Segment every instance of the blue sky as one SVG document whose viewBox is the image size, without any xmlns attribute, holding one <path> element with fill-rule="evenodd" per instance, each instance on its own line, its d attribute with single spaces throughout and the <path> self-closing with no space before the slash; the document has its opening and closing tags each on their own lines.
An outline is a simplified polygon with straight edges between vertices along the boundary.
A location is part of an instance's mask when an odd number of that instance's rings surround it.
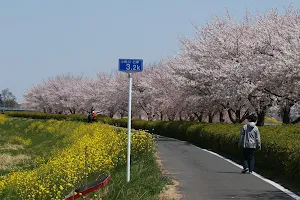
<svg viewBox="0 0 300 200">
<path fill-rule="evenodd" d="M 299 8 L 300 4 L 299 0 L 209 0 L 156 0 L 146 1 L 140 0 L 106 1 L 102 0 L 94 1 L 65 0 L 31 1 L 1 0 L 0 6 L 0 90 L 7 88 L 16 96 L 19 102 L 22 98 L 24 92 L 35 84 L 54 76 L 65 74 L 82 75 L 95 78 L 97 72 L 111 72 L 118 69 L 118 58 L 143 58 L 145 63 L 153 62 L 179 51 L 178 38 L 183 36 L 194 37 L 195 29 L 192 24 L 200 26 L 211 20 L 216 15 L 223 16 L 227 8 L 235 19 L 242 19 L 246 9 L 253 13 L 262 12 L 268 9 L 277 8 L 282 11 L 291 3 L 295 8 Z"/>
</svg>

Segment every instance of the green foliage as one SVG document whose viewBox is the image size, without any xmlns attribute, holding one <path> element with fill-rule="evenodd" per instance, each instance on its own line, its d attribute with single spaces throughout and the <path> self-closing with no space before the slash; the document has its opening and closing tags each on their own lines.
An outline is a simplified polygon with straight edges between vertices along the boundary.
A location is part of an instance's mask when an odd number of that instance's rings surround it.
<svg viewBox="0 0 300 200">
<path fill-rule="evenodd" d="M 59 114 L 52 114 L 36 112 L 20 111 L 10 111 L 6 112 L 6 115 L 13 117 L 19 117 L 35 119 L 50 119 L 63 120 L 67 118 L 67 115 Z"/>
<path fill-rule="evenodd" d="M 186 141 L 204 148 L 210 149 L 236 160 L 240 160 L 241 154 L 238 149 L 239 132 L 242 127 L 242 124 L 232 124 L 216 123 L 212 124 L 208 123 L 201 123 L 177 121 L 154 121 L 154 122 L 132 119 L 132 128 L 137 129 L 142 129 L 147 130 L 151 133 Z M 259 127 L 261 134 L 262 146 L 262 150 L 256 153 L 256 165 L 258 169 L 267 171 L 276 176 L 279 174 L 288 180 L 297 181 L 300 185 L 300 129 L 299 125 L 283 125 L 281 126 L 269 126 Z M 59 119 L 60 116 L 67 117 L 64 115 L 55 115 L 32 113 L 26 114 L 20 114 L 9 112 L 10 116 L 18 117 L 47 118 L 52 118 Z M 117 119 L 102 117 L 98 117 L 96 120 L 119 127 L 127 127 L 127 119 Z M 69 119 L 80 120 L 84 120 L 84 117 L 69 117 Z"/>
<path fill-rule="evenodd" d="M 3 89 L 0 94 L 0 106 L 3 107 L 14 107 L 18 105 L 17 101 L 16 103 L 16 98 L 14 94 L 7 88 L 5 89 Z"/>
<path fill-rule="evenodd" d="M 30 160 L 26 161 L 26 163 L 20 163 L 20 165 L 9 167 L 4 170 L 0 170 L 0 175 L 4 175 L 14 169 L 22 168 L 23 169 L 31 169 L 36 167 L 37 161 L 36 159 L 43 158 L 43 162 L 49 158 L 53 152 L 52 151 L 54 148 L 58 151 L 66 145 L 68 145 L 64 139 L 67 133 L 69 134 L 75 127 L 63 127 L 64 131 L 63 133 L 58 131 L 49 129 L 43 128 L 44 120 L 36 120 L 20 118 L 15 118 L 17 119 L 7 121 L 1 124 L 0 129 L 0 154 L 7 154 L 11 155 L 16 156 L 20 154 L 30 157 Z M 49 120 L 49 123 L 57 124 L 57 120 Z M 32 127 L 33 122 L 40 125 Z M 63 124 L 58 125 L 63 126 Z"/>
<path fill-rule="evenodd" d="M 116 199 L 121 200 L 125 200 L 129 199 L 134 200 L 151 200 L 155 199 L 155 196 L 159 194 L 162 190 L 165 185 L 169 183 L 169 180 L 161 174 L 159 167 L 153 154 L 149 154 L 148 156 L 144 156 L 137 160 L 131 163 L 131 175 L 130 182 L 126 184 L 126 173 L 124 173 L 126 170 L 126 165 L 120 166 L 113 172 L 112 177 L 113 177 L 110 186 L 110 191 L 107 196 L 103 196 L 103 200 Z"/>
<path fill-rule="evenodd" d="M 230 124 L 216 123 L 212 124 L 208 123 L 196 123 L 176 121 L 162 121 L 150 122 L 138 120 L 133 120 L 132 123 L 134 129 L 144 129 L 156 134 L 174 138 L 186 141 L 204 148 L 209 149 L 239 161 L 241 156 L 241 153 L 238 148 L 239 133 L 242 126 L 241 124 Z M 281 126 L 268 126 L 260 127 L 262 146 L 262 150 L 256 152 L 256 165 L 259 170 L 266 171 L 270 174 L 275 177 L 279 175 L 287 180 L 300 183 L 300 129 L 299 125 L 285 125 Z"/>
<path fill-rule="evenodd" d="M 87 170 L 88 181 L 92 182 L 101 175 L 108 173 L 111 174 L 112 180 L 109 184 L 109 192 L 102 199 L 155 199 L 164 186 L 168 181 L 161 173 L 155 158 L 152 147 L 153 139 L 150 134 L 145 134 L 145 131 L 140 131 L 132 135 L 131 162 L 131 179 L 130 183 L 126 184 L 126 166 L 124 163 L 126 156 L 126 134 L 123 127 L 118 133 L 109 126 L 98 123 L 89 124 L 79 122 L 36 119 L 14 118 L 9 118 L 4 115 L 0 115 L 0 154 L 6 154 L 11 153 L 13 158 L 19 154 L 27 155 L 28 159 L 24 162 L 17 163 L 13 163 L 4 170 L 0 171 L 0 199 L 60 199 L 74 189 L 82 185 L 84 181 L 83 177 L 85 164 L 88 163 Z M 95 195 L 98 196 L 99 190 L 87 196 Z M 79 119 L 75 115 L 73 119 L 77 120 Z"/>
</svg>

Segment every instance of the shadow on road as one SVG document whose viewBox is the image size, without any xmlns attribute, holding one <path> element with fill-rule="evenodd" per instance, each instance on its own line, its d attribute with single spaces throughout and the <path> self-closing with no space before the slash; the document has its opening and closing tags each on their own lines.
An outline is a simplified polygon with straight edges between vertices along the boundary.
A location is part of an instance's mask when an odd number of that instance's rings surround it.
<svg viewBox="0 0 300 200">
<path fill-rule="evenodd" d="M 284 193 L 280 191 L 262 191 L 258 192 L 248 191 L 244 191 L 243 193 L 235 194 L 226 194 L 228 195 L 224 196 L 224 199 L 240 199 L 255 200 L 259 199 L 260 200 L 278 200 L 287 199 L 287 195 Z M 290 197 L 291 200 L 294 198 Z"/>
<path fill-rule="evenodd" d="M 169 141 L 178 142 L 178 140 L 171 138 L 164 137 L 160 136 L 156 137 L 155 136 L 155 141 Z"/>
<path fill-rule="evenodd" d="M 241 173 L 242 172 L 237 172 L 227 171 L 229 172 L 223 171 L 225 172 L 217 172 L 215 173 L 228 174 L 235 174 L 246 175 Z"/>
<path fill-rule="evenodd" d="M 185 141 L 180 141 L 173 138 L 169 138 L 157 135 L 154 135 L 157 147 L 164 169 L 168 171 L 169 175 L 180 183 L 181 192 L 186 200 L 193 199 L 206 199 L 210 200 L 235 199 L 248 199 L 252 200 L 257 199 L 288 200 L 293 199 L 282 191 L 250 174 L 244 174 L 240 173 L 240 169 L 221 158 L 205 151 Z"/>
</svg>

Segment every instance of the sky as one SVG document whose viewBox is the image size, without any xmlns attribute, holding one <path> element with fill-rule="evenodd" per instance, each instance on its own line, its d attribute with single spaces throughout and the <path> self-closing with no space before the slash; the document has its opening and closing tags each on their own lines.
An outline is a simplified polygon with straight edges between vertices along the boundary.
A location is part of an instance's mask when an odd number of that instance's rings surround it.
<svg viewBox="0 0 300 200">
<path fill-rule="evenodd" d="M 144 60 L 144 65 L 161 59 L 179 52 L 179 38 L 186 36 L 192 38 L 195 34 L 195 26 L 201 26 L 207 23 L 215 16 L 224 16 L 227 8 L 234 18 L 238 20 L 243 19 L 246 9 L 252 13 L 260 13 L 273 8 L 278 8 L 282 13 L 291 3 L 296 10 L 300 7 L 300 0 L 191 0 L 118 0 L 96 0 L 83 1 L 75 0 L 51 0 L 46 1 L 30 0 L 23 1 L 19 0 L 0 0 L 0 90 L 7 88 L 17 97 L 17 101 L 21 102 L 24 93 L 34 85 L 40 84 L 44 80 L 58 75 L 69 74 L 96 78 L 96 74 L 100 72 L 110 73 L 118 69 L 118 58 L 136 58 Z"/>
</svg>

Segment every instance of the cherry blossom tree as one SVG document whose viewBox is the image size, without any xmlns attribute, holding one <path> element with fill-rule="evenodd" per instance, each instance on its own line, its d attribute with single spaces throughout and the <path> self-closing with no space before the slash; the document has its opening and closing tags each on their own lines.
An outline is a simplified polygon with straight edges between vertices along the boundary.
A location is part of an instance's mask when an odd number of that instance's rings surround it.
<svg viewBox="0 0 300 200">
<path fill-rule="evenodd" d="M 172 64 L 175 73 L 182 78 L 182 85 L 192 94 L 197 94 L 202 98 L 207 98 L 214 103 L 210 106 L 206 105 L 207 110 L 209 117 L 214 114 L 212 107 L 219 104 L 228 111 L 229 117 L 233 123 L 239 123 L 243 121 L 249 113 L 255 111 L 258 115 L 259 119 L 258 124 L 262 126 L 266 111 L 270 106 L 274 105 L 274 101 L 281 102 L 278 100 L 284 99 L 289 108 L 297 102 L 298 94 L 295 89 L 299 82 L 299 67 L 297 57 L 299 53 L 296 37 L 293 42 L 287 40 L 286 38 L 291 38 L 291 32 L 297 36 L 299 30 L 298 25 L 299 20 L 298 11 L 294 12 L 288 11 L 284 16 L 279 16 L 277 12 L 273 11 L 257 18 L 252 18 L 248 13 L 242 23 L 237 23 L 228 15 L 224 18 L 217 18 L 203 27 L 197 29 L 196 35 L 195 39 L 184 38 L 181 40 L 182 46 L 180 53 Z M 294 25 L 292 27 L 286 22 L 294 20 Z M 282 26 L 276 26 L 281 19 Z M 278 35 L 273 33 L 278 31 Z M 285 37 L 284 34 L 290 34 Z M 293 59 L 291 55 L 296 56 Z M 244 112 L 243 116 L 240 112 Z M 281 76 L 284 74 L 288 76 Z"/>
<path fill-rule="evenodd" d="M 270 11 L 258 17 L 257 27 L 257 40 L 256 53 L 267 62 L 267 67 L 264 73 L 268 81 L 264 87 L 262 88 L 264 92 L 275 97 L 277 103 L 281 108 L 281 114 L 283 118 L 283 123 L 290 123 L 290 109 L 299 101 L 300 69 L 299 61 L 300 49 L 300 41 L 299 37 L 300 31 L 300 10 L 293 11 L 292 7 L 289 7 L 283 15 L 280 15 L 276 9 Z M 293 122 L 296 123 L 300 121 L 300 117 Z"/>
<path fill-rule="evenodd" d="M 74 114 L 78 112 L 84 112 L 89 101 L 88 96 L 87 89 L 91 85 L 91 80 L 82 77 L 78 77 L 70 75 L 62 75 L 51 78 L 43 82 L 42 84 L 34 86 L 25 93 L 24 98 L 24 105 L 28 107 L 40 110 L 41 109 L 45 112 L 61 113 L 68 112 Z"/>
<path fill-rule="evenodd" d="M 24 98 L 22 102 L 22 105 L 25 107 L 40 111 L 46 112 L 50 112 L 52 111 L 49 101 L 48 103 L 48 99 L 44 92 L 45 92 L 46 88 L 45 89 L 44 85 L 40 84 L 41 85 L 36 85 L 31 88 L 25 92 L 27 93 L 24 94 Z"/>
<path fill-rule="evenodd" d="M 291 112 L 299 109 L 300 95 L 300 37 L 300 9 L 294 11 L 290 6 L 284 14 L 279 14 L 276 9 L 254 16 L 246 12 L 244 19 L 238 22 L 231 17 L 229 13 L 223 17 L 217 17 L 202 27 L 196 27 L 195 38 L 180 38 L 181 48 L 177 54 L 153 63 L 147 63 L 142 73 L 133 74 L 133 98 L 132 105 L 134 117 L 143 118 L 150 120 L 181 120 L 202 121 L 208 118 L 207 122 L 214 122 L 219 115 L 219 122 L 229 121 L 233 123 L 242 123 L 248 115 L 254 112 L 258 115 L 258 125 L 263 125 L 266 112 L 271 107 L 278 107 L 284 123 L 296 123 L 300 121 L 300 116 L 291 120 Z M 84 112 L 91 107 L 95 107 L 100 112 L 111 117 L 116 116 L 125 117 L 128 111 L 128 76 L 124 73 L 117 72 L 109 74 L 99 73 L 96 80 L 68 75 L 51 78 L 38 85 L 31 87 L 24 96 L 25 102 L 27 106 L 47 112 L 63 112 L 67 110 L 72 113 Z"/>
<path fill-rule="evenodd" d="M 133 106 L 137 109 L 141 109 L 146 115 L 148 120 L 154 120 L 156 112 L 155 110 L 158 104 L 158 88 L 153 87 L 153 79 L 155 75 L 154 72 L 154 68 L 151 64 L 146 67 L 145 67 L 143 72 L 141 73 L 133 74 Z"/>
<path fill-rule="evenodd" d="M 247 75 L 247 72 L 242 72 L 245 64 L 248 62 L 247 57 L 247 47 L 244 43 L 249 26 L 247 22 L 238 26 L 229 16 L 224 20 L 217 18 L 210 24 L 202 28 L 198 28 L 197 35 L 195 39 L 184 38 L 181 40 L 182 46 L 180 55 L 176 57 L 175 61 L 172 66 L 176 74 L 182 78 L 182 84 L 190 94 L 197 94 L 203 99 L 207 99 L 206 104 L 202 104 L 211 122 L 217 111 L 223 116 L 223 109 L 227 109 L 230 117 L 233 123 L 239 123 L 244 120 L 248 113 L 249 102 L 247 96 L 255 86 L 244 82 L 245 78 L 243 76 Z M 244 110 L 245 114 L 241 119 L 240 114 Z M 235 115 L 235 120 L 232 116 L 233 112 Z M 207 105 L 209 101 L 211 105 Z"/>
</svg>

